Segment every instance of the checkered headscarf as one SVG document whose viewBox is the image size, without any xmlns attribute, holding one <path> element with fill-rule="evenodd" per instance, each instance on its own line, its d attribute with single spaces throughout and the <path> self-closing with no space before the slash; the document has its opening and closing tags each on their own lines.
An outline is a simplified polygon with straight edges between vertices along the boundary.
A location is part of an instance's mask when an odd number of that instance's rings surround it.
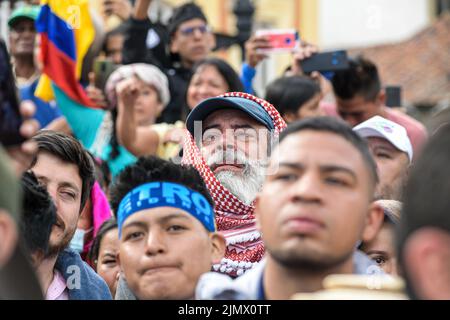
<svg viewBox="0 0 450 320">
<path fill-rule="evenodd" d="M 214 270 L 222 272 L 234 276 L 239 276 L 252 267 L 261 260 L 264 255 L 264 248 L 260 233 L 256 230 L 254 211 L 254 206 L 245 204 L 236 197 L 219 182 L 201 155 L 198 147 L 193 136 L 187 131 L 183 154 L 183 164 L 192 165 L 196 168 L 203 178 L 215 203 L 216 222 L 218 230 L 224 235 L 227 241 L 227 248 L 225 257 L 220 264 L 214 265 Z M 218 97 L 239 97 L 254 101 L 260 105 L 271 117 L 275 130 L 274 134 L 277 135 L 286 127 L 286 124 L 275 107 L 266 101 L 249 94 L 240 92 L 229 92 Z"/>
</svg>

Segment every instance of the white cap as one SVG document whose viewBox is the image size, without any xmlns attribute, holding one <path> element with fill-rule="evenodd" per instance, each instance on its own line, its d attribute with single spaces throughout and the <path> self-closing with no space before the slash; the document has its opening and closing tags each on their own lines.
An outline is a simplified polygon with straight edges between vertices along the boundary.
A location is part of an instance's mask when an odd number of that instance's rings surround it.
<svg viewBox="0 0 450 320">
<path fill-rule="evenodd" d="M 394 146 L 401 151 L 405 152 L 408 156 L 411 163 L 413 156 L 413 151 L 411 143 L 406 130 L 403 126 L 379 116 L 375 116 L 367 120 L 354 127 L 353 130 L 358 133 L 361 137 L 365 138 L 372 137 L 379 137 L 383 138 L 387 140 Z"/>
</svg>

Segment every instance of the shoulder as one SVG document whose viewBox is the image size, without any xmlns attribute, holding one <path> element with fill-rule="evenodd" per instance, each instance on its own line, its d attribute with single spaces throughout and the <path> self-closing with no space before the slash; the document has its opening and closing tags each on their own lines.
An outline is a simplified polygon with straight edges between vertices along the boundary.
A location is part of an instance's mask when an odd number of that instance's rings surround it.
<svg viewBox="0 0 450 320">
<path fill-rule="evenodd" d="M 201 300 L 221 299 L 238 300 L 256 300 L 258 296 L 258 292 L 262 276 L 265 268 L 264 260 L 255 267 L 236 279 L 233 279 L 226 275 L 215 272 L 210 272 L 203 275 L 199 281 L 196 290 L 196 299 Z"/>
<path fill-rule="evenodd" d="M 392 108 L 385 108 L 385 110 L 387 114 L 387 118 L 392 121 L 404 126 L 407 131 L 410 132 L 412 131 L 421 134 L 426 135 L 426 130 L 424 125 L 415 119 L 408 115 L 400 111 L 391 109 Z"/>
<path fill-rule="evenodd" d="M 111 300 L 111 295 L 108 287 L 104 281 L 87 263 L 83 261 L 78 253 L 71 249 L 67 248 L 59 254 L 55 267 L 61 274 L 65 280 L 69 290 L 69 295 L 72 300 Z"/>
</svg>

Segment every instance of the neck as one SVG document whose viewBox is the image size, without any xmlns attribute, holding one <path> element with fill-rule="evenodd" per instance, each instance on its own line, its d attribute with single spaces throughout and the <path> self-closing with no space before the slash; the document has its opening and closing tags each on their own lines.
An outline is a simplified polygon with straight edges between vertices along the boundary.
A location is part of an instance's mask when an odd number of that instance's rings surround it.
<svg viewBox="0 0 450 320">
<path fill-rule="evenodd" d="M 186 69 L 192 69 L 192 68 L 194 64 L 194 63 L 185 59 L 181 58 L 180 57 L 181 62 L 181 66 Z"/>
<path fill-rule="evenodd" d="M 310 269 L 304 270 L 300 268 L 288 268 L 275 261 L 269 254 L 268 256 L 263 280 L 265 291 L 266 299 L 271 300 L 285 300 L 290 299 L 295 293 L 305 293 L 314 292 L 323 289 L 323 279 L 327 276 L 333 274 L 349 274 L 353 272 L 353 256 L 352 256 L 341 264 L 325 270 L 321 269 L 314 271 Z"/>
<path fill-rule="evenodd" d="M 15 62 L 14 65 L 16 76 L 28 79 L 29 78 L 36 72 L 36 67 L 34 63 L 33 57 L 32 55 L 30 56 L 16 56 L 14 59 Z"/>
<path fill-rule="evenodd" d="M 54 269 L 56 262 L 58 256 L 56 254 L 55 256 L 44 258 L 36 267 L 36 273 L 38 277 L 41 287 L 44 293 L 45 295 L 53 279 L 54 275 Z"/>
</svg>

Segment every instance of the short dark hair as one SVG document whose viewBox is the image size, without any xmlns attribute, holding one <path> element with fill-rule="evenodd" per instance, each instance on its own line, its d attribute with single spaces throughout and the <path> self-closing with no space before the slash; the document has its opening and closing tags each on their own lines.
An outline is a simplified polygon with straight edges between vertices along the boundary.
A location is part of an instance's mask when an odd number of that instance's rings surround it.
<svg viewBox="0 0 450 320">
<path fill-rule="evenodd" d="M 192 2 L 189 2 L 175 8 L 170 19 L 169 19 L 167 27 L 169 34 L 172 37 L 177 30 L 180 25 L 185 22 L 194 19 L 201 19 L 207 23 L 207 19 L 202 10 L 199 6 Z"/>
<path fill-rule="evenodd" d="M 352 129 L 347 123 L 342 120 L 337 118 L 324 116 L 325 117 L 317 117 L 304 119 L 296 121 L 288 125 L 288 127 L 280 134 L 279 143 L 280 143 L 288 136 L 295 133 L 306 130 L 311 130 L 321 132 L 327 132 L 335 134 L 350 142 L 358 151 L 362 157 L 369 171 L 373 181 L 373 188 L 378 182 L 378 177 L 376 164 L 369 150 L 367 142 L 356 133 Z"/>
<path fill-rule="evenodd" d="M 275 80 L 267 86 L 265 99 L 273 105 L 279 112 L 283 116 L 289 113 L 297 113 L 301 106 L 316 95 L 320 93 L 320 86 L 315 81 L 308 77 L 304 76 L 290 76 L 288 77 L 282 77 Z"/>
<path fill-rule="evenodd" d="M 140 157 L 136 163 L 125 168 L 116 178 L 110 189 L 110 203 L 115 215 L 117 215 L 118 208 L 121 201 L 130 191 L 136 187 L 149 182 L 154 182 L 158 181 L 178 183 L 198 192 L 203 195 L 213 207 L 214 203 L 202 178 L 196 169 L 191 166 L 183 166 L 152 156 L 148 157 Z"/>
<path fill-rule="evenodd" d="M 78 167 L 78 172 L 82 182 L 80 212 L 82 211 L 87 200 L 90 195 L 91 189 L 95 181 L 94 170 L 94 165 L 91 157 L 78 140 L 66 134 L 49 130 L 42 130 L 31 139 L 37 143 L 39 152 L 46 152 L 56 157 L 62 161 L 67 163 L 74 164 Z M 31 164 L 30 168 L 32 168 L 37 162 L 38 155 L 36 155 Z"/>
<path fill-rule="evenodd" d="M 216 69 L 226 82 L 229 88 L 228 92 L 243 92 L 244 88 L 242 83 L 238 75 L 232 67 L 225 61 L 221 59 L 217 58 L 208 58 L 203 60 L 196 63 L 193 68 L 192 75 L 195 74 L 198 69 L 203 66 L 212 66 L 216 68 Z"/>
<path fill-rule="evenodd" d="M 56 208 L 52 200 L 45 187 L 40 185 L 35 175 L 30 171 L 26 171 L 22 177 L 21 182 L 23 193 L 22 220 L 21 220 L 20 227 L 26 249 L 31 253 L 41 252 L 45 255 L 47 254 L 52 227 L 56 221 Z"/>
<path fill-rule="evenodd" d="M 403 198 L 403 210 L 398 229 L 397 238 L 399 264 L 405 267 L 402 255 L 402 251 L 409 236 L 419 229 L 427 226 L 441 229 L 450 234 L 450 204 L 449 200 L 450 180 L 450 125 L 448 124 L 441 127 L 425 146 L 412 168 Z"/>
<path fill-rule="evenodd" d="M 107 45 L 108 43 L 109 38 L 111 37 L 120 35 L 125 36 L 126 29 L 126 25 L 124 24 L 120 24 L 119 26 L 113 29 L 106 33 L 106 34 L 104 37 L 102 48 L 102 50 L 105 54 L 109 54 Z"/>
<path fill-rule="evenodd" d="M 114 217 L 111 217 L 111 218 L 105 221 L 100 227 L 95 238 L 94 239 L 91 247 L 87 255 L 87 260 L 89 261 L 90 265 L 94 267 L 95 270 L 97 266 L 97 259 L 98 259 L 101 242 L 106 233 L 107 233 L 111 230 L 119 228 L 117 222 Z"/>
<path fill-rule="evenodd" d="M 354 98 L 357 94 L 363 96 L 366 101 L 374 101 L 381 89 L 381 83 L 376 65 L 371 61 L 361 56 L 356 56 L 358 57 L 349 59 L 349 68 L 345 70 L 335 72 L 335 73 L 331 81 L 335 95 L 340 98 L 345 100 Z"/>
</svg>

